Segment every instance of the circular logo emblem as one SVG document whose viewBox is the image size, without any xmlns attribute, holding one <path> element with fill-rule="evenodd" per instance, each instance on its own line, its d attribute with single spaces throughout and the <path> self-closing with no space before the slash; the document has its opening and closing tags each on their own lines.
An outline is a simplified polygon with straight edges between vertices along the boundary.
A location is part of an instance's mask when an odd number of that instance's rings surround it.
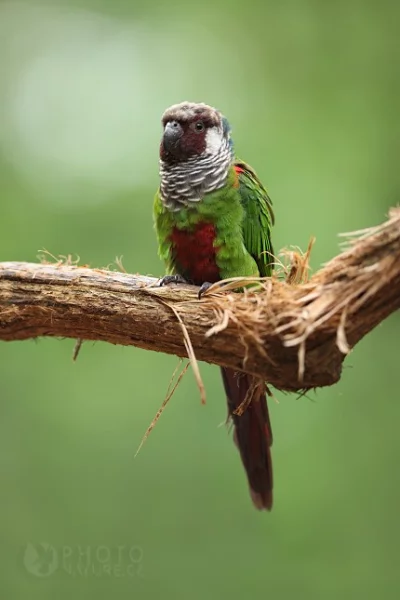
<svg viewBox="0 0 400 600">
<path fill-rule="evenodd" d="M 50 577 L 58 567 L 58 558 L 56 549 L 47 542 L 35 543 L 28 542 L 24 551 L 23 562 L 26 569 L 29 573 L 37 577 Z"/>
</svg>

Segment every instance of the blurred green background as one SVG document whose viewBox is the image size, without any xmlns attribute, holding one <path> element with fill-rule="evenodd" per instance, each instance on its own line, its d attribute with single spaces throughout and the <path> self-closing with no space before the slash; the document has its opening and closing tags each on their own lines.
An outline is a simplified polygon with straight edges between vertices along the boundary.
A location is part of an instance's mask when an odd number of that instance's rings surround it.
<svg viewBox="0 0 400 600">
<path fill-rule="evenodd" d="M 340 384 L 302 399 L 278 393 L 270 408 L 274 432 L 275 504 L 272 514 L 256 513 L 250 502 L 244 473 L 230 435 L 223 426 L 226 410 L 218 368 L 200 365 L 209 398 L 203 407 L 190 371 L 136 460 L 135 450 L 161 403 L 177 358 L 99 343 L 85 343 L 76 365 L 72 361 L 73 340 L 45 340 L 0 344 L 1 598 L 103 598 L 184 599 L 265 597 L 277 599 L 398 598 L 400 593 L 399 554 L 400 457 L 398 384 L 399 316 L 395 314 L 362 341 L 347 359 Z M 257 1 L 217 0 L 212 3 L 65 0 L 45 3 L 4 1 L 0 5 L 0 260 L 36 261 L 39 249 L 80 256 L 80 262 L 103 267 L 122 255 L 127 271 L 162 275 L 152 227 L 152 198 L 158 183 L 158 150 L 161 114 L 168 105 L 187 99 L 217 105 L 231 120 L 237 153 L 255 167 L 271 193 L 276 215 L 274 246 L 298 245 L 305 249 L 311 235 L 318 237 L 311 260 L 314 269 L 338 252 L 338 233 L 378 224 L 399 200 L 399 4 L 391 1 Z"/>
</svg>

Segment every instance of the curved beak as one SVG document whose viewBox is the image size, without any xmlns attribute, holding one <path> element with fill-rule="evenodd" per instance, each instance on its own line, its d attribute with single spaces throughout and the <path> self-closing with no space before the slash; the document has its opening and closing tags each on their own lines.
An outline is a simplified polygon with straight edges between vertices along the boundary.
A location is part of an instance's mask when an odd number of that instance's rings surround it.
<svg viewBox="0 0 400 600">
<path fill-rule="evenodd" d="M 171 121 L 166 124 L 164 131 L 163 138 L 163 142 L 164 150 L 172 155 L 176 155 L 179 151 L 179 143 L 181 138 L 183 134 L 183 130 L 180 124 L 176 121 Z"/>
</svg>

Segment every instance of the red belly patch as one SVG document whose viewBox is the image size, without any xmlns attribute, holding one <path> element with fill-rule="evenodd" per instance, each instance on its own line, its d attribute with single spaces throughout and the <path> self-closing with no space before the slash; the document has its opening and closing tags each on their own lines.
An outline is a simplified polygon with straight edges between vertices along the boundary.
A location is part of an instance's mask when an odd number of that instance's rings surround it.
<svg viewBox="0 0 400 600">
<path fill-rule="evenodd" d="M 200 285 L 205 282 L 213 283 L 221 279 L 216 261 L 216 253 L 218 248 L 214 247 L 214 242 L 216 235 L 215 226 L 210 223 L 199 223 L 191 230 L 182 230 L 175 227 L 171 235 L 171 240 L 176 261 L 181 275 L 190 280 L 196 285 Z"/>
</svg>

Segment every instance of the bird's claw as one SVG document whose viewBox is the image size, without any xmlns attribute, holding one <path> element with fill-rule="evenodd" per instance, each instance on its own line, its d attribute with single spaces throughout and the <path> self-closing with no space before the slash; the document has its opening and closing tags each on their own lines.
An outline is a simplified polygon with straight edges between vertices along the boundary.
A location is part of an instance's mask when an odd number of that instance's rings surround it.
<svg viewBox="0 0 400 600">
<path fill-rule="evenodd" d="M 158 284 L 160 287 L 171 284 L 188 284 L 189 282 L 182 276 L 178 274 L 173 275 L 167 275 L 161 278 Z M 213 284 L 209 282 L 204 282 L 201 286 L 198 293 L 198 299 L 201 299 L 202 297 Z"/>
<path fill-rule="evenodd" d="M 179 284 L 185 284 L 189 283 L 185 280 L 185 278 L 178 274 L 174 274 L 176 275 L 167 275 L 161 278 L 159 282 L 159 287 L 163 286 L 168 285 L 172 283 Z"/>
<path fill-rule="evenodd" d="M 200 300 L 202 297 L 213 284 L 209 282 L 204 282 L 201 286 L 198 293 L 198 299 Z"/>
</svg>

